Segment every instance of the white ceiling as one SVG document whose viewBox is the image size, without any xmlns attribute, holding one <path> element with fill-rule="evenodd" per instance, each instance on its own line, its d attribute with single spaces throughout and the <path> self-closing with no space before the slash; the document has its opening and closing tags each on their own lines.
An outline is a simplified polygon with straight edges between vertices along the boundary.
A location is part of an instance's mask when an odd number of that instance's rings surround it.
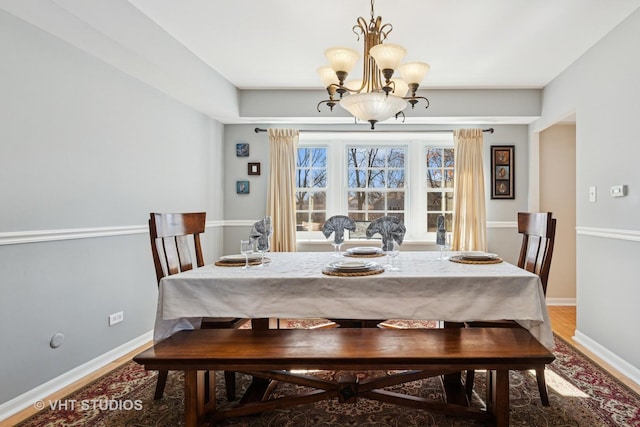
<svg viewBox="0 0 640 427">
<path fill-rule="evenodd" d="M 349 46 L 361 52 L 363 47 L 352 30 L 358 17 L 370 20 L 370 0 L 0 0 L 0 8 L 98 58 L 175 99 L 224 123 L 351 123 L 354 119 L 343 111 L 317 113 L 314 108 L 325 92 L 316 73 L 317 68 L 326 64 L 324 49 L 334 46 Z M 386 42 L 401 44 L 409 50 L 405 61 L 429 62 L 432 68 L 421 85 L 422 89 L 446 89 L 538 89 L 544 87 L 632 13 L 640 7 L 640 0 L 376 0 L 375 14 L 394 27 Z M 503 108 L 500 114 L 471 109 L 471 113 L 451 118 L 443 104 L 456 102 L 456 96 L 446 99 L 439 99 L 439 113 L 434 108 L 410 118 L 411 123 L 531 123 L 538 116 Z M 250 89 L 305 89 L 279 94 L 277 113 L 264 104 L 259 112 L 246 106 L 256 105 L 247 99 L 265 99 Z M 351 78 L 360 78 L 361 63 L 353 70 Z"/>
<path fill-rule="evenodd" d="M 409 50 L 406 60 L 429 62 L 432 68 L 423 83 L 422 88 L 541 88 L 547 84 L 630 14 L 640 6 L 640 0 L 378 0 L 375 4 L 375 14 L 394 26 L 387 42 L 401 44 Z M 207 64 L 240 89 L 319 89 L 320 83 L 315 70 L 326 63 L 323 53 L 327 47 L 342 45 L 362 51 L 362 46 L 351 29 L 360 15 L 370 20 L 370 0 L 238 0 L 228 1 L 206 0 L 128 0 L 136 7 Z M 353 74 L 360 74 L 357 67 Z"/>
</svg>

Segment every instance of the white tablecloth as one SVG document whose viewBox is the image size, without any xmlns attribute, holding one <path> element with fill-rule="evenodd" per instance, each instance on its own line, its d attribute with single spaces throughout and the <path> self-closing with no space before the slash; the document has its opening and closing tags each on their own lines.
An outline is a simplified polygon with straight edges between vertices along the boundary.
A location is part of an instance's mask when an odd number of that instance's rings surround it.
<svg viewBox="0 0 640 427">
<path fill-rule="evenodd" d="M 538 276 L 507 263 L 477 265 L 455 263 L 447 260 L 439 260 L 438 252 L 401 252 L 394 262 L 401 271 L 386 271 L 382 274 L 360 277 L 335 277 L 322 274 L 325 264 L 338 260 L 325 252 L 269 253 L 270 262 L 267 266 L 247 269 L 210 265 L 164 278 L 160 284 L 154 338 L 156 342 L 180 330 L 198 327 L 201 317 L 280 318 L 324 318 L 445 320 L 453 322 L 508 319 L 516 320 L 548 349 L 554 344 L 544 295 Z M 386 258 L 359 258 L 384 264 Z"/>
</svg>

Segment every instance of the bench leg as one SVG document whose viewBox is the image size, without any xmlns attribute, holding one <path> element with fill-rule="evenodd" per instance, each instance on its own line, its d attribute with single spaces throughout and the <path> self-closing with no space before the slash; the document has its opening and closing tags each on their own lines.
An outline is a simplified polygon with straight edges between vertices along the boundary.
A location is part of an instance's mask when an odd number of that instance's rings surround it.
<svg viewBox="0 0 640 427">
<path fill-rule="evenodd" d="M 487 381 L 486 394 L 487 410 L 491 412 L 495 418 L 495 423 L 496 427 L 505 427 L 509 426 L 509 370 L 504 370 L 487 371 Z"/>
<path fill-rule="evenodd" d="M 184 371 L 184 405 L 185 427 L 198 427 L 198 371 L 192 370 Z"/>
<path fill-rule="evenodd" d="M 206 371 L 184 370 L 184 405 L 185 427 L 199 427 L 204 421 L 205 415 L 210 412 L 215 411 L 215 371 Z"/>
</svg>

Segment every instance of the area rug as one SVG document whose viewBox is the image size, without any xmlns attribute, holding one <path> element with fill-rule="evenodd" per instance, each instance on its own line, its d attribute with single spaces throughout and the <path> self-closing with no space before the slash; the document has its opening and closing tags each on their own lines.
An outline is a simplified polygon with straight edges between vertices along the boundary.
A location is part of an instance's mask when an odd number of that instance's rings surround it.
<svg viewBox="0 0 640 427">
<path fill-rule="evenodd" d="M 557 336 L 553 351 L 557 359 L 546 369 L 551 407 L 544 407 L 540 404 L 534 372 L 514 371 L 510 374 L 511 426 L 582 426 L 586 427 L 619 426 L 640 427 L 640 397 Z M 18 426 L 22 427 L 49 426 L 53 427 L 86 426 L 175 427 L 183 425 L 183 386 L 181 373 L 171 371 L 163 400 L 153 401 L 157 372 L 147 372 L 140 366 L 131 361 L 59 402 L 43 402 L 45 409 Z M 472 420 L 455 418 L 361 398 L 354 404 L 341 404 L 334 400 L 264 413 L 260 416 L 248 417 L 220 422 L 217 426 L 256 427 L 385 427 L 470 426 L 482 425 Z M 443 399 L 440 383 L 436 377 L 394 387 L 396 391 L 434 399 Z M 483 407 L 484 385 L 485 380 L 483 371 L 477 371 L 472 406 Z M 280 383 L 275 391 L 276 395 L 296 393 L 296 386 Z M 222 376 L 217 376 L 218 404 L 226 404 Z M 238 373 L 238 388 L 243 389 L 251 382 L 249 377 Z M 321 371 L 314 374 L 327 378 L 335 378 L 340 373 L 331 371 Z M 378 371 L 357 373 L 362 377 L 386 374 Z"/>
</svg>

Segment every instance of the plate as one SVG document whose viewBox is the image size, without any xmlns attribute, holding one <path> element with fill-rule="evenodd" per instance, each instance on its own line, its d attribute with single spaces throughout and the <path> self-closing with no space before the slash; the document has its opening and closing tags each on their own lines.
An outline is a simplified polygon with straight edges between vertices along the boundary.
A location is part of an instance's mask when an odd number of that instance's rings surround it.
<svg viewBox="0 0 640 427">
<path fill-rule="evenodd" d="M 481 251 L 471 251 L 469 252 L 462 252 L 460 256 L 464 259 L 471 260 L 489 260 L 497 257 L 497 255 L 492 253 L 488 253 Z"/>
<path fill-rule="evenodd" d="M 245 255 L 241 254 L 233 254 L 231 255 L 227 255 L 220 257 L 220 260 L 223 261 L 232 262 L 245 261 Z M 249 261 L 253 261 L 261 259 L 261 255 L 259 254 L 252 254 L 248 256 Z"/>
<path fill-rule="evenodd" d="M 328 264 L 328 268 L 332 270 L 341 271 L 364 271 L 372 269 L 377 267 L 378 265 L 377 263 L 369 261 L 368 262 L 362 261 L 339 261 Z"/>
<path fill-rule="evenodd" d="M 347 250 L 348 253 L 353 254 L 364 255 L 368 255 L 382 253 L 381 249 L 377 247 L 355 247 Z"/>
</svg>

